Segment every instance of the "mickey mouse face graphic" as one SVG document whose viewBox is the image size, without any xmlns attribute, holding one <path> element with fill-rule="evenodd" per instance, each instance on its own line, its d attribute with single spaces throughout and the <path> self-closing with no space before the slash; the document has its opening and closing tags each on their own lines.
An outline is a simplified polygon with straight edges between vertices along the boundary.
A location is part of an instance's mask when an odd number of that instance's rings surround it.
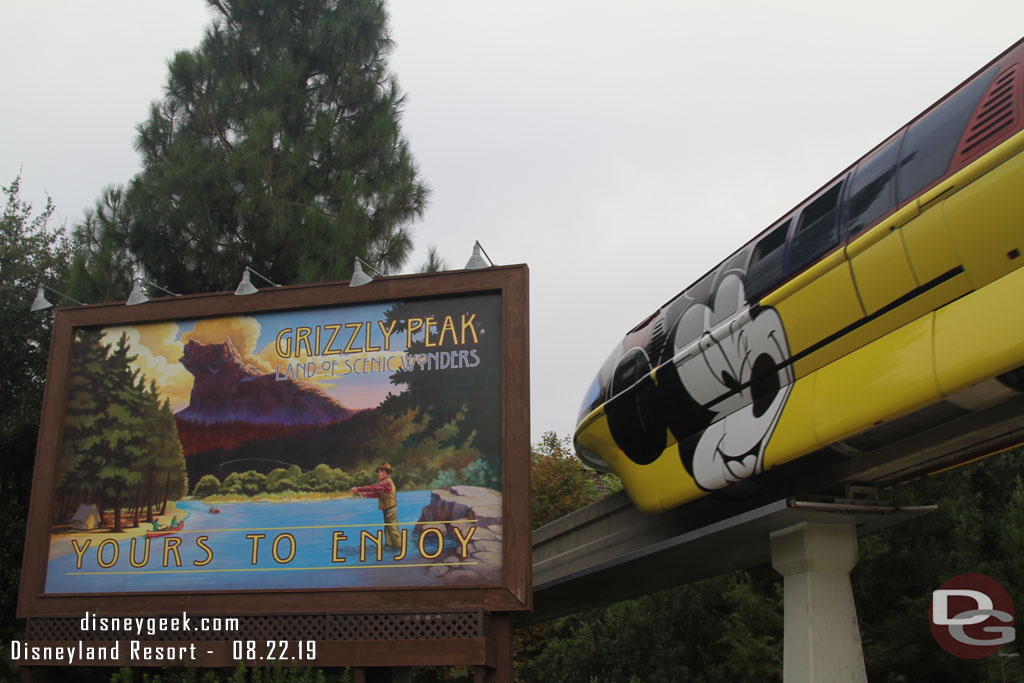
<svg viewBox="0 0 1024 683">
<path fill-rule="evenodd" d="M 780 315 L 772 308 L 759 309 L 753 316 L 746 312 L 744 288 L 740 276 L 730 274 L 721 279 L 711 307 L 698 303 L 686 310 L 676 327 L 673 341 L 677 354 L 689 349 L 684 358 L 675 365 L 683 389 L 699 410 L 701 425 L 688 424 L 686 431 L 700 438 L 680 439 L 680 452 L 697 484 L 704 490 L 717 490 L 762 471 L 764 451 L 791 390 L 793 377 L 788 346 Z"/>
</svg>

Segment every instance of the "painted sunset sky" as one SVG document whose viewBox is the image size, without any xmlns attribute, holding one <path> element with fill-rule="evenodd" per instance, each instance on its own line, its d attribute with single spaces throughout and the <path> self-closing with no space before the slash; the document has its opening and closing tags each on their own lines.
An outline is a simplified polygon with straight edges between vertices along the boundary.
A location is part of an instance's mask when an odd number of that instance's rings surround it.
<svg viewBox="0 0 1024 683">
<path fill-rule="evenodd" d="M 104 328 L 106 342 L 116 344 L 122 333 L 127 334 L 131 354 L 137 356 L 133 364 L 149 381 L 155 380 L 162 396 L 170 400 L 173 412 L 179 412 L 188 406 L 194 377 L 180 363 L 185 344 L 190 341 L 206 344 L 219 344 L 230 338 L 243 360 L 265 373 L 286 374 L 289 366 L 312 361 L 318 364 L 338 359 L 379 358 L 404 355 L 406 337 L 404 329 L 396 326 L 389 352 L 382 351 L 347 353 L 343 355 L 319 355 L 281 358 L 275 343 L 280 330 L 329 324 L 343 326 L 332 347 L 342 349 L 351 337 L 344 324 L 370 323 L 371 345 L 383 347 L 383 336 L 377 328 L 377 321 L 383 321 L 387 310 L 394 302 L 389 303 L 263 313 L 252 315 L 186 320 L 130 326 L 117 326 Z M 376 407 L 389 393 L 400 393 L 405 387 L 391 384 L 389 372 L 355 374 L 339 368 L 333 377 L 314 376 L 312 380 L 326 393 L 349 409 L 357 410 Z M 353 340 L 353 348 L 361 348 L 365 341 L 365 324 L 357 339 Z M 414 339 L 422 339 L 422 333 L 417 333 Z M 326 336 L 320 346 L 326 344 Z"/>
</svg>

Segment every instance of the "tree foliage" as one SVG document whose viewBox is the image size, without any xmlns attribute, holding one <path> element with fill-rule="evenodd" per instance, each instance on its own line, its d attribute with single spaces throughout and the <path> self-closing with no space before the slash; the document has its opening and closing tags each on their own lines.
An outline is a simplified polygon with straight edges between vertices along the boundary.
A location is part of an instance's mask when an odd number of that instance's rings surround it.
<svg viewBox="0 0 1024 683">
<path fill-rule="evenodd" d="M 960 573 L 984 573 L 1000 582 L 1019 606 L 1024 589 L 1021 574 L 1020 542 L 1024 534 L 1024 513 L 1020 479 L 1024 472 L 1024 449 L 1018 449 L 949 471 L 917 480 L 891 490 L 887 496 L 900 505 L 937 504 L 937 511 L 870 537 L 860 538 L 860 562 L 851 575 L 861 628 L 868 679 L 885 683 L 908 681 L 1024 681 L 1018 662 L 1004 662 L 1017 670 L 1004 679 L 1001 668 L 992 665 L 1002 659 L 1019 659 L 1017 645 L 1003 647 L 1001 654 L 980 660 L 962 660 L 947 654 L 933 640 L 926 623 L 932 592 L 948 579 Z"/>
<path fill-rule="evenodd" d="M 426 260 L 419 266 L 419 272 L 424 273 L 430 273 L 441 272 L 449 269 L 449 265 L 448 260 L 441 256 L 439 251 L 436 245 L 429 245 Z"/>
<path fill-rule="evenodd" d="M 127 247 L 125 240 L 130 222 L 130 212 L 125 206 L 125 191 L 123 187 L 112 186 L 105 188 L 93 210 L 87 210 L 83 219 L 75 228 L 73 234 L 75 249 L 71 270 L 69 285 L 70 291 L 80 300 L 89 303 L 126 299 L 131 289 L 136 262 Z"/>
<path fill-rule="evenodd" d="M 52 313 L 28 311 L 37 287 L 42 284 L 64 291 L 70 251 L 63 226 L 51 224 L 54 208 L 49 198 L 42 212 L 34 213 L 31 204 L 20 198 L 20 176 L 0 189 L 4 197 L 0 226 L 0 391 L 0 551 L 0 638 L 5 642 L 22 637 L 23 629 L 14 621 L 27 511 L 47 361 Z M 0 662 L 0 678 L 4 677 L 8 664 Z M 57 295 L 47 293 L 52 302 Z"/>
<path fill-rule="evenodd" d="M 20 198 L 20 176 L 8 185 L 0 188 L 5 198 L 0 219 L 0 328 L 3 332 L 0 336 L 0 450 L 4 455 L 0 469 L 0 493 L 5 496 L 18 495 L 27 499 L 48 355 L 51 312 L 29 312 L 33 296 L 41 284 L 64 290 L 70 252 L 63 226 L 50 226 L 54 208 L 49 198 L 43 211 L 33 215 L 32 206 Z M 60 304 L 66 303 L 48 291 L 46 296 Z"/>
<path fill-rule="evenodd" d="M 599 496 L 592 471 L 584 468 L 574 452 L 569 437 L 559 438 L 555 432 L 546 432 L 531 453 L 531 500 L 532 528 L 538 528 L 597 500 Z"/>
<path fill-rule="evenodd" d="M 103 298 L 125 294 L 125 254 L 142 265 L 151 278 L 174 292 L 220 291 L 234 286 L 246 264 L 281 284 L 348 278 L 357 254 L 385 272 L 403 265 L 411 249 L 409 225 L 424 212 L 428 194 L 399 126 L 403 96 L 386 63 L 392 46 L 383 0 L 207 0 L 215 17 L 196 50 L 178 52 L 170 61 L 164 99 L 153 103 L 148 120 L 139 124 L 136 142 L 143 169 L 124 187 L 110 186 L 75 234 L 84 252 L 76 264 L 76 285 Z"/>
<path fill-rule="evenodd" d="M 782 665 L 782 603 L 771 572 L 763 570 L 726 575 L 569 616 L 533 627 L 542 629 L 528 642 L 521 638 L 525 630 L 519 629 L 516 678 L 521 681 L 559 680 L 568 683 L 614 683 L 635 679 L 646 683 L 686 681 L 696 683 L 780 680 Z"/>
</svg>

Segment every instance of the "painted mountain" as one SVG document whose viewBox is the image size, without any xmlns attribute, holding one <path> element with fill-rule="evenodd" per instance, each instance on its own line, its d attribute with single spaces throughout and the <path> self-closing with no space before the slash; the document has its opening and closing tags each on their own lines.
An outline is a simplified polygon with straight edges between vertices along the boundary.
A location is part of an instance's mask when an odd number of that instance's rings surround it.
<svg viewBox="0 0 1024 683">
<path fill-rule="evenodd" d="M 299 380 L 286 379 L 278 381 L 273 373 L 263 373 L 244 361 L 231 340 L 227 339 L 223 344 L 204 344 L 189 340 L 180 362 L 194 377 L 189 406 L 176 414 L 179 439 L 186 457 L 190 482 L 209 472 L 224 477 L 224 462 L 237 461 L 240 469 L 269 469 L 290 463 L 305 465 L 306 456 L 316 456 L 323 460 L 323 453 L 315 448 L 331 432 L 340 428 L 358 413 L 345 407 L 313 384 Z M 295 446 L 300 443 L 313 447 L 312 451 Z"/>
<path fill-rule="evenodd" d="M 288 379 L 278 381 L 272 373 L 261 373 L 254 366 L 245 364 L 230 338 L 221 344 L 203 344 L 193 341 L 186 343 L 181 363 L 195 378 L 188 407 L 176 414 L 178 418 L 201 424 L 240 422 L 286 426 L 303 426 L 324 425 L 348 419 L 353 413 L 312 384 Z"/>
</svg>

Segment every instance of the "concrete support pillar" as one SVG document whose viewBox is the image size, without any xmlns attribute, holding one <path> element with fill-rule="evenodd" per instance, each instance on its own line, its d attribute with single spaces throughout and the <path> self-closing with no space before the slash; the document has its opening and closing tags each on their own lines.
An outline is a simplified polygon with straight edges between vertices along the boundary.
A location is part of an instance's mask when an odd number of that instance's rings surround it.
<svg viewBox="0 0 1024 683">
<path fill-rule="evenodd" d="M 854 683 L 867 681 L 856 612 L 849 573 L 858 561 L 857 535 L 853 523 L 830 523 L 802 522 L 770 534 L 772 565 L 784 578 L 784 662 L 783 677 L 785 683 Z"/>
</svg>

